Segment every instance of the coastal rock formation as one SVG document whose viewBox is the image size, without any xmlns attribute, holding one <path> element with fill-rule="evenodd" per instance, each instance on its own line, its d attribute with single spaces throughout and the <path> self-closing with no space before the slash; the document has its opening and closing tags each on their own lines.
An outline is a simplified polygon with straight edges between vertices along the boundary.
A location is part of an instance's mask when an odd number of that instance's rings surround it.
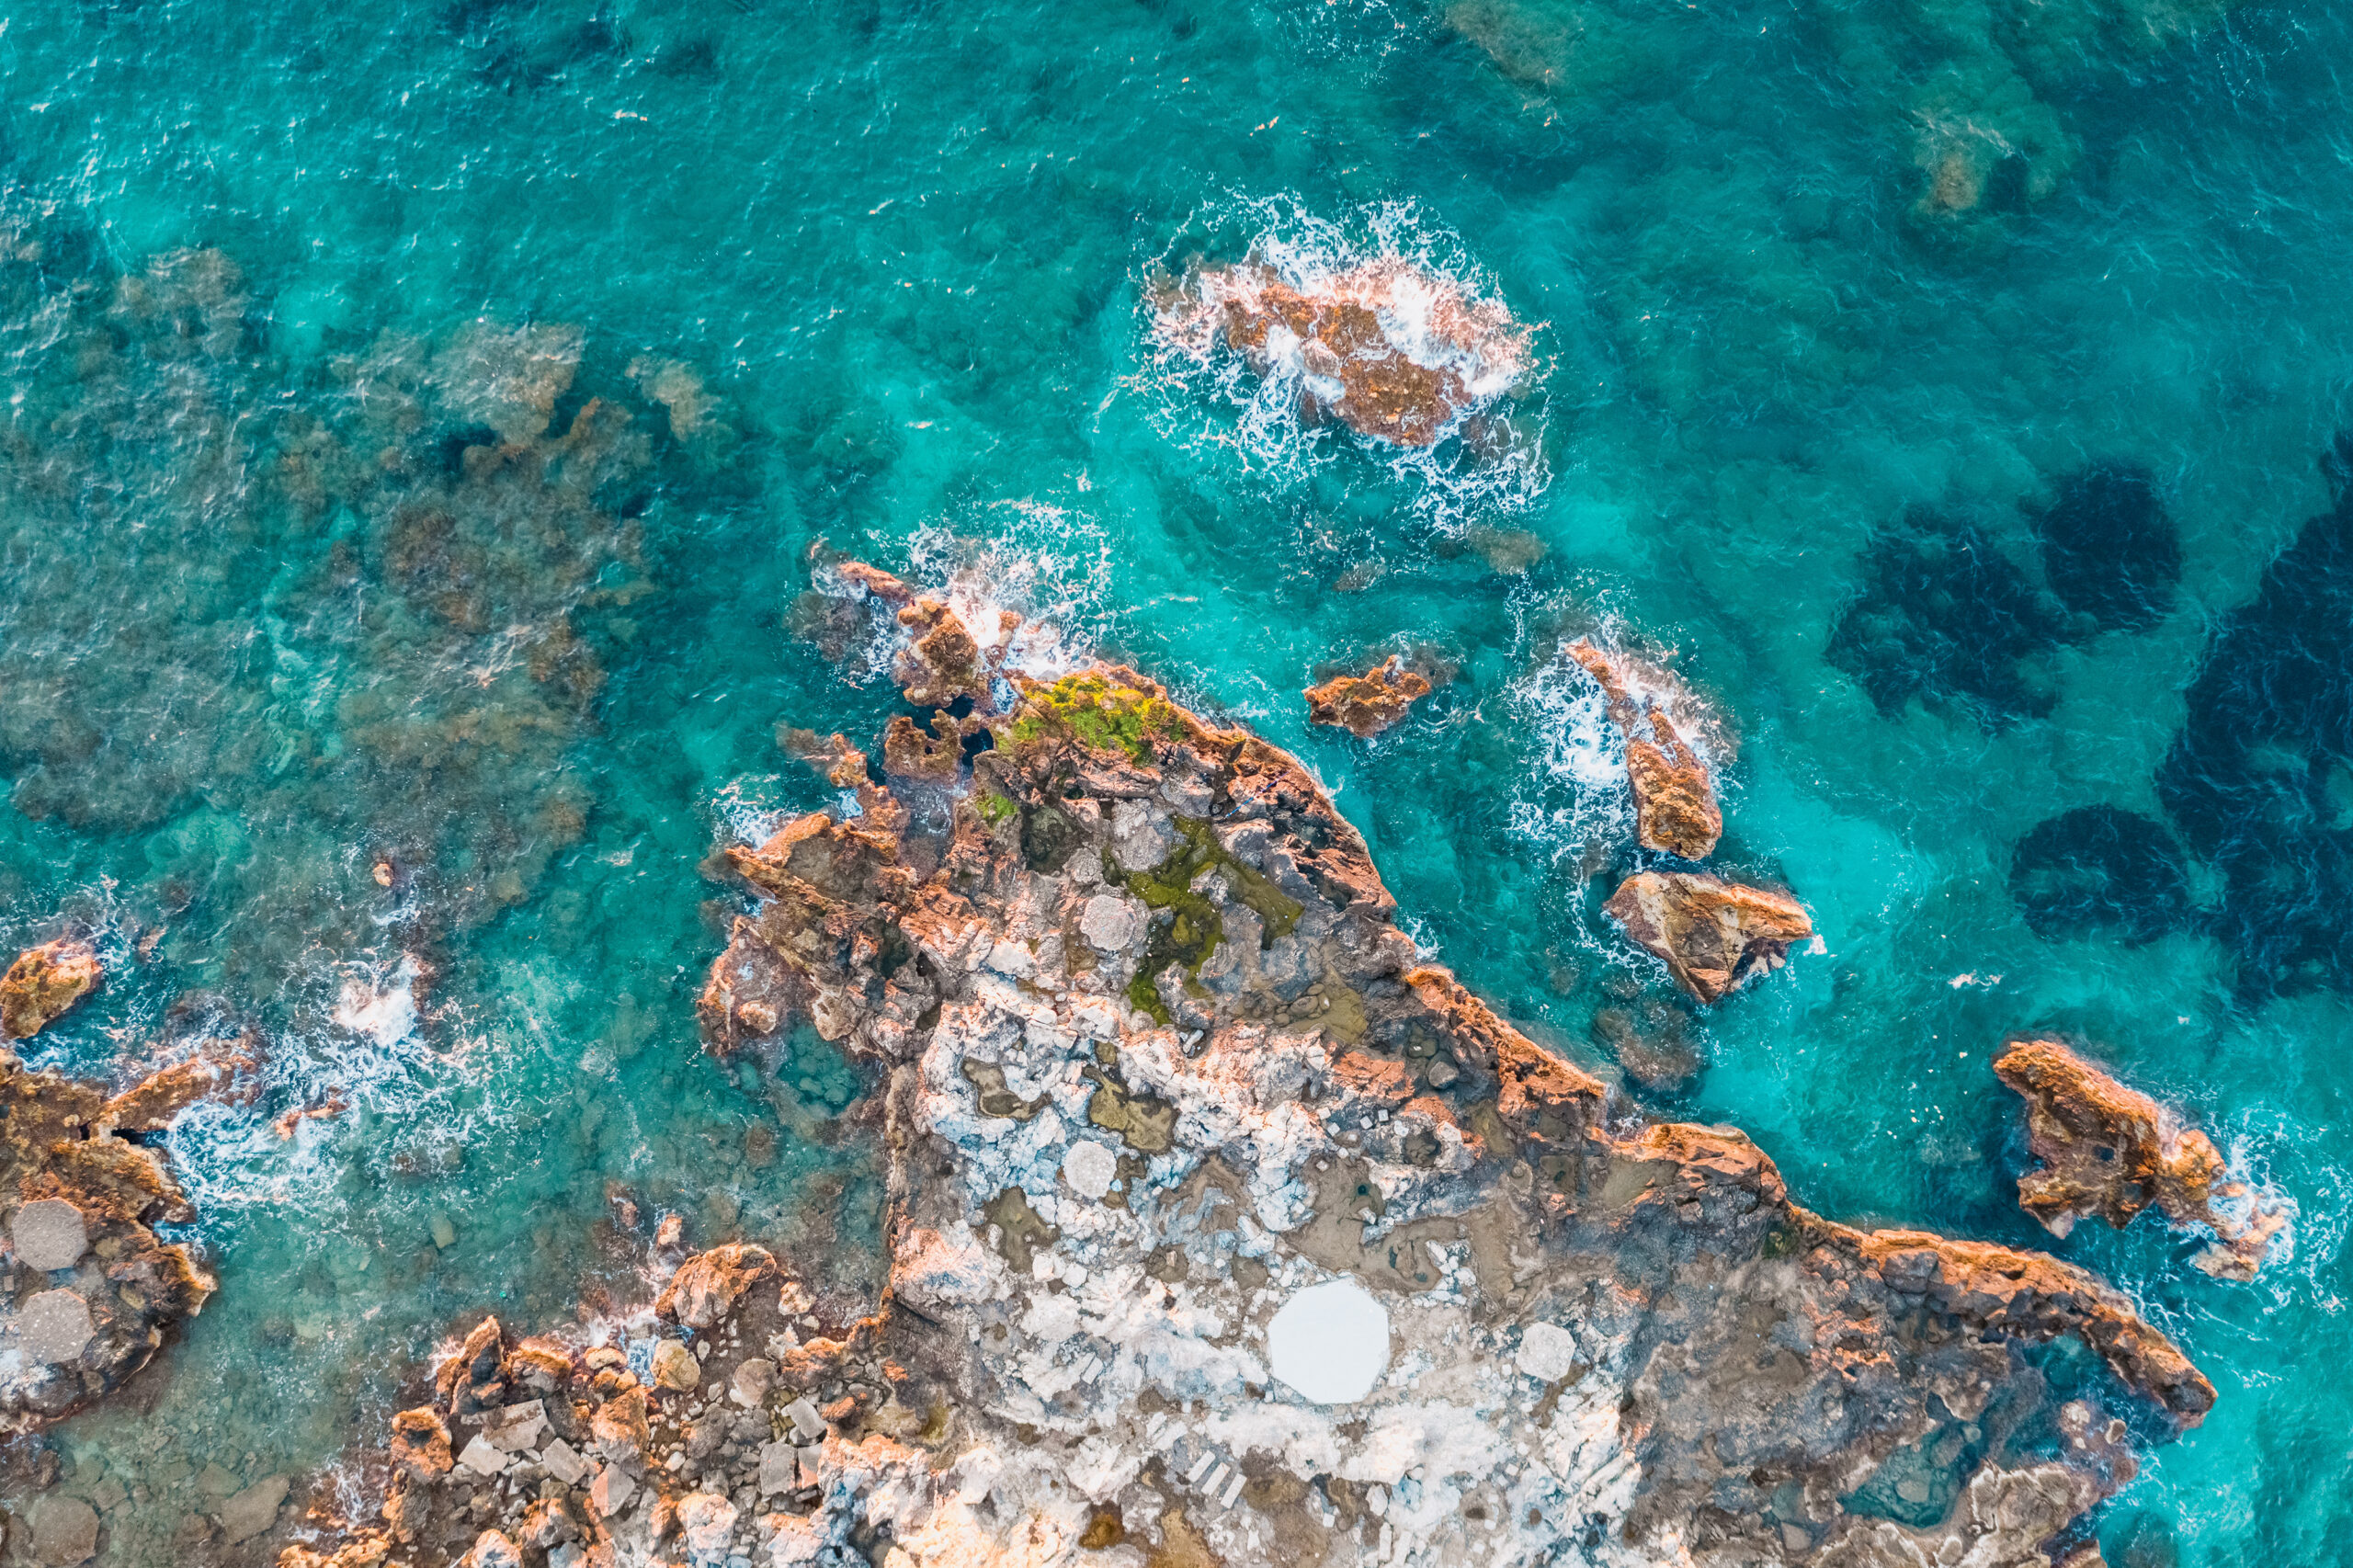
<svg viewBox="0 0 2353 1568">
<path fill-rule="evenodd" d="M 2067 1236 L 2078 1218 L 2096 1215 L 2120 1229 L 2153 1202 L 2172 1225 L 2208 1228 L 2219 1240 L 2191 1259 L 2196 1267 L 2221 1278 L 2251 1279 L 2261 1266 L 2272 1241 L 2288 1224 L 2287 1215 L 2259 1205 L 2248 1187 L 2231 1178 L 2221 1154 L 2205 1133 L 2183 1128 L 2173 1111 L 2095 1068 L 2060 1041 L 2023 1038 L 2009 1042 L 1993 1065 L 1998 1077 L 2026 1100 L 2030 1150 L 2041 1165 L 2019 1177 L 2020 1206 L 2059 1237 Z"/>
<path fill-rule="evenodd" d="M 1384 256 L 1308 276 L 1293 276 L 1263 259 L 1196 268 L 1183 278 L 1164 280 L 1151 300 L 1161 338 L 1204 358 L 1218 347 L 1236 353 L 1260 376 L 1296 379 L 1302 416 L 1310 421 L 1328 415 L 1361 433 L 1409 447 L 1429 447 L 1454 431 L 1464 414 L 1509 392 L 1529 370 L 1529 335 L 1499 301 L 1472 295 L 1461 283 L 1401 257 Z"/>
<path fill-rule="evenodd" d="M 936 1568 L 1086 1560 L 1139 1567 L 1388 1562 L 2029 1563 L 2133 1469 L 2118 1415 L 2141 1405 L 2159 1428 L 2199 1422 L 2213 1389 L 2119 1293 L 2053 1258 L 1912 1232 L 1859 1233 L 1796 1207 L 1765 1153 L 1734 1130 L 1640 1122 L 1596 1080 L 1533 1043 L 1414 949 L 1358 835 L 1294 759 L 1243 731 L 1206 723 L 1134 670 L 1099 665 L 1048 685 L 1006 671 L 1015 697 L 938 819 L 869 783 L 857 815 L 813 814 L 730 861 L 756 898 L 714 966 L 699 1010 L 711 1050 L 782 1052 L 787 1022 L 802 1021 L 881 1074 L 892 1272 L 874 1316 L 829 1328 L 809 1317 L 791 1260 L 744 1246 L 689 1260 L 662 1297 L 663 1325 L 581 1354 L 549 1345 L 532 1367 L 487 1324 L 448 1358 L 435 1408 L 410 1414 L 387 1521 L 288 1552 L 286 1565 L 497 1562 L 831 1562 Z M 1372 1295 L 1389 1339 L 1350 1342 L 1378 1368 L 1360 1401 L 1321 1404 L 1281 1381 L 1324 1381 L 1268 1346 L 1269 1324 L 1317 1318 L 1343 1278 Z M 2061 1404 L 2029 1351 L 2063 1338 L 2096 1370 Z"/>
<path fill-rule="evenodd" d="M 1340 676 L 1304 690 L 1312 723 L 1346 728 L 1361 739 L 1371 739 L 1402 720 L 1414 702 L 1433 689 L 1429 679 L 1406 668 L 1401 656 L 1393 655 L 1364 676 Z"/>
<path fill-rule="evenodd" d="M 11 1054 L 0 1055 L 0 1217 L 10 1244 L 0 1262 L 0 1432 L 27 1432 L 75 1411 L 117 1387 L 148 1362 L 174 1324 L 198 1312 L 215 1284 L 182 1244 L 163 1244 L 151 1227 L 195 1218 L 157 1153 L 117 1137 L 111 1128 L 126 1123 L 125 1103 L 151 1105 L 160 1097 L 142 1086 L 110 1099 L 103 1085 L 28 1069 Z"/>
<path fill-rule="evenodd" d="M 0 1030 L 12 1040 L 29 1039 L 66 1011 L 98 984 L 103 970 L 95 949 L 85 941 L 61 937 L 22 952 L 0 979 Z"/>
<path fill-rule="evenodd" d="M 1664 705 L 1646 693 L 1638 699 L 1621 662 L 1581 638 L 1563 651 L 1593 677 L 1604 694 L 1609 717 L 1624 737 L 1630 783 L 1636 808 L 1638 839 L 1643 847 L 1698 861 L 1711 852 L 1722 835 L 1723 824 L 1708 767 L 1679 734 Z"/>
<path fill-rule="evenodd" d="M 1712 1003 L 1760 974 L 1780 967 L 1791 944 L 1813 937 L 1812 922 L 1803 906 L 1786 894 L 1697 873 L 1644 871 L 1628 877 L 1604 906 L 1631 939 L 1665 962 L 1678 984 L 1701 1003 Z"/>
</svg>

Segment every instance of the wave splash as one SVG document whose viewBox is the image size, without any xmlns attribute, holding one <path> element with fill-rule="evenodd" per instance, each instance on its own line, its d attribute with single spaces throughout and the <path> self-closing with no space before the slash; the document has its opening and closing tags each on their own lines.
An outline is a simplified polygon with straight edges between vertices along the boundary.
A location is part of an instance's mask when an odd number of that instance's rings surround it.
<svg viewBox="0 0 2353 1568">
<path fill-rule="evenodd" d="M 1413 203 L 1383 203 L 1333 220 L 1308 213 L 1288 199 L 1272 199 L 1207 215 L 1210 229 L 1243 237 L 1240 261 L 1156 258 L 1144 283 L 1146 362 L 1139 381 L 1157 395 L 1155 424 L 1181 446 L 1218 445 L 1241 454 L 1252 469 L 1298 481 L 1352 449 L 1371 457 L 1413 491 L 1412 509 L 1426 520 L 1457 532 L 1478 517 L 1525 510 L 1549 483 L 1538 327 L 1517 320 L 1494 279 L 1472 259 L 1459 238 L 1426 219 Z"/>
</svg>

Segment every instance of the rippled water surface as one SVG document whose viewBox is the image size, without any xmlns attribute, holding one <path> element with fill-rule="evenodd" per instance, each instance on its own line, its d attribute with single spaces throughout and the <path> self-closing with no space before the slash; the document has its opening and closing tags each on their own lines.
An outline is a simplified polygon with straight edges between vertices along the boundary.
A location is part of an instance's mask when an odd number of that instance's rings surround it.
<svg viewBox="0 0 2353 1568">
<path fill-rule="evenodd" d="M 2222 1404 L 2100 1516 L 2111 1563 L 2333 1562 L 2349 1525 L 2344 1203 L 2353 929 L 2353 513 L 2334 514 L 2353 372 L 2345 8 L 2087 0 L 1142 4 L 1065 6 L 360 0 L 329 8 L 179 0 L 46 0 L 0 24 L 0 939 L 97 932 L 110 980 L 32 1054 L 123 1074 L 203 1016 L 250 1018 L 272 1043 L 264 1100 L 191 1113 L 170 1140 L 222 1289 L 136 1402 L 56 1430 L 71 1488 L 110 1501 L 110 1561 L 161 1563 L 202 1485 L 320 1463 L 376 1422 L 453 1316 L 483 1304 L 532 1327 L 635 1289 L 612 1198 L 684 1216 L 690 1239 L 778 1236 L 869 1285 L 879 1203 L 852 1073 L 812 1041 L 779 1080 L 739 1075 L 697 1052 L 690 1004 L 733 903 L 699 863 L 826 788 L 778 746 L 779 722 L 870 737 L 893 709 L 887 686 L 845 679 L 790 629 L 812 545 L 995 574 L 1007 598 L 1302 752 L 1365 832 L 1417 936 L 1515 1017 L 1676 1116 L 1744 1124 L 1824 1213 L 2047 1243 L 2015 1206 L 2018 1108 L 1986 1064 L 2011 1029 L 2066 1030 L 2191 1116 L 2299 1207 L 2293 1255 L 2247 1287 L 2209 1280 L 2155 1222 L 2050 1244 L 2116 1279 L 2213 1376 Z M 1242 369 L 1173 348 L 1144 304 L 1172 274 L 1256 254 L 1309 277 L 1411 260 L 1530 326 L 1529 370 L 1474 431 L 1407 453 L 1310 421 Z M 1698 695 L 1727 787 L 1727 865 L 1787 881 L 1813 908 L 1827 950 L 1701 1017 L 1627 959 L 1597 911 L 1631 842 L 1598 705 L 1553 656 L 1586 631 L 1660 658 Z M 1305 725 L 1302 685 L 1393 650 L 1453 674 L 1407 724 L 1370 745 Z"/>
</svg>

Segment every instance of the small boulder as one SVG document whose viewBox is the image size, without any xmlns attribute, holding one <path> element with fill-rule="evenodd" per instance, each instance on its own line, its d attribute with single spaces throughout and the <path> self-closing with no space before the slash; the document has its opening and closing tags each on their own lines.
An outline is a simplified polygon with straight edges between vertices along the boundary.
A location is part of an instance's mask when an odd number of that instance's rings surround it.
<svg viewBox="0 0 2353 1568">
<path fill-rule="evenodd" d="M 1714 1003 L 1756 975 L 1780 967 L 1791 944 L 1813 936 L 1807 911 L 1787 894 L 1726 881 L 1699 873 L 1643 871 L 1628 877 L 1604 906 L 1631 939 L 1663 960 L 1677 983 L 1700 1003 Z"/>
<path fill-rule="evenodd" d="M 401 1412 L 392 1418 L 391 1453 L 395 1465 L 424 1480 L 447 1473 L 454 1467 L 450 1433 L 438 1412 L 428 1405 Z"/>
<path fill-rule="evenodd" d="M 89 1560 L 97 1551 L 98 1516 L 88 1503 L 81 1499 L 54 1493 L 43 1495 L 33 1504 L 29 1516 L 29 1548 L 32 1558 L 48 1568 L 70 1568 Z"/>
<path fill-rule="evenodd" d="M 0 1030 L 17 1040 L 29 1039 L 74 1006 L 97 984 L 104 971 L 95 949 L 85 942 L 63 938 L 23 951 L 0 979 Z"/>
<path fill-rule="evenodd" d="M 1346 728 L 1361 739 L 1371 739 L 1402 720 L 1413 703 L 1434 689 L 1429 679 L 1405 668 L 1401 656 L 1393 655 L 1364 676 L 1341 676 L 1304 690 L 1311 723 Z"/>
<path fill-rule="evenodd" d="M 290 1487 L 290 1477 L 277 1473 L 260 1480 L 226 1499 L 221 1506 L 220 1519 L 224 1540 L 232 1545 L 257 1536 L 272 1527 Z"/>
<path fill-rule="evenodd" d="M 701 1369 L 694 1355 L 682 1341 L 665 1340 L 656 1345 L 652 1358 L 652 1376 L 656 1386 L 676 1392 L 690 1392 L 700 1383 Z"/>
<path fill-rule="evenodd" d="M 722 1495 L 696 1492 L 679 1500 L 676 1515 L 690 1553 L 698 1562 L 722 1559 L 726 1555 L 730 1539 L 739 1515 L 736 1507 Z"/>
</svg>

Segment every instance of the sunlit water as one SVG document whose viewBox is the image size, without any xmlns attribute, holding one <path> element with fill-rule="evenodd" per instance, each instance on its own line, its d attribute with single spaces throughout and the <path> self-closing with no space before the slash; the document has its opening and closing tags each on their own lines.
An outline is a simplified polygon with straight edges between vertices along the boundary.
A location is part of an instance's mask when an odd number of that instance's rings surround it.
<svg viewBox="0 0 2353 1568">
<path fill-rule="evenodd" d="M 272 1046 L 264 1101 L 191 1113 L 170 1140 L 222 1290 L 132 1403 L 58 1429 L 71 1487 L 110 1503 L 113 1562 L 156 1562 L 210 1484 L 315 1465 L 367 1436 L 454 1315 L 484 1306 L 537 1328 L 636 1290 L 608 1186 L 705 1240 L 756 1233 L 830 1259 L 845 1292 L 870 1280 L 877 1198 L 848 1070 L 813 1047 L 767 1082 L 697 1052 L 690 1001 L 735 903 L 698 865 L 827 791 L 776 744 L 778 723 L 870 736 L 893 708 L 870 665 L 843 676 L 789 629 L 815 540 L 1055 614 L 1069 643 L 1119 653 L 1302 753 L 1366 833 L 1416 937 L 1534 1031 L 1609 1070 L 1594 1017 L 1663 997 L 1597 915 L 1631 841 L 1600 705 L 1553 657 L 1563 636 L 1592 632 L 1672 665 L 1711 716 L 1734 870 L 1783 879 L 1814 909 L 1826 950 L 1682 1029 L 1706 1067 L 1656 1109 L 1751 1129 L 1807 1203 L 1835 1217 L 2046 1241 L 2016 1209 L 2017 1106 L 1986 1064 L 2012 1028 L 2074 1030 L 2298 1205 L 2293 1254 L 2249 1287 L 2209 1280 L 2154 1221 L 2054 1244 L 2128 1289 L 2217 1381 L 2222 1404 L 2101 1516 L 2111 1562 L 2333 1561 L 2348 1523 L 2344 1240 L 2347 886 L 2336 865 L 2353 812 L 2352 738 L 2308 702 L 2223 759 L 2279 786 L 2245 819 L 2157 787 L 2213 629 L 2331 494 L 2318 460 L 2346 420 L 2353 212 L 2342 8 L 1595 3 L 918 6 L 757 0 L 689 7 L 369 0 L 333 8 L 51 0 L 0 26 L 0 339 L 10 394 L 0 487 L 0 938 L 95 930 L 110 980 L 33 1053 L 91 1073 L 136 1071 L 189 997 L 258 1023 Z M 1144 304 L 1155 277 L 1256 254 L 1304 274 L 1406 256 L 1532 326 L 1533 377 L 1495 411 L 1506 439 L 1401 454 L 1271 402 L 1233 366 L 1170 354 Z M 2094 462 L 2144 468 L 2179 532 L 2181 569 L 2144 616 L 2067 618 L 2036 513 Z M 2137 924 L 2029 926 L 2009 888 L 2014 846 L 2048 818 L 2097 804 L 2162 823 L 2182 892 Z M 1454 673 L 1407 724 L 1370 746 L 1303 723 L 1306 680 L 1393 650 Z"/>
</svg>

